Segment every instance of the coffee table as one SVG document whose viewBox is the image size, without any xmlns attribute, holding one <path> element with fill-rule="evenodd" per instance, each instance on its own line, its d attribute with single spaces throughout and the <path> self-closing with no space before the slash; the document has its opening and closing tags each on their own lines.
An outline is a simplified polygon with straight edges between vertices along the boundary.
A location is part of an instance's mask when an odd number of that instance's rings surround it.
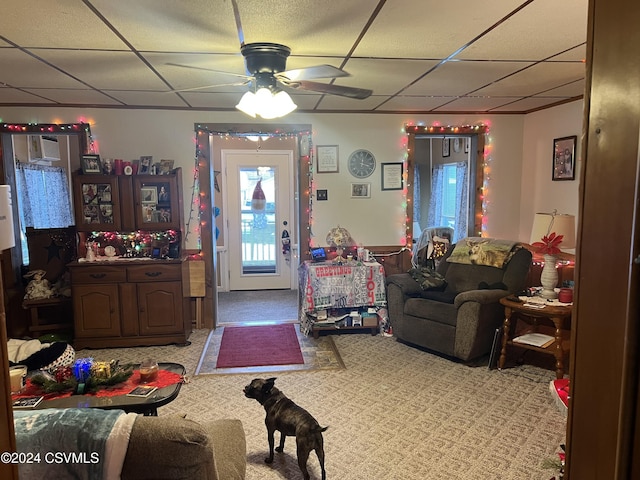
<svg viewBox="0 0 640 480">
<path fill-rule="evenodd" d="M 90 408 L 113 409 L 121 409 L 128 413 L 133 413 L 142 414 L 146 416 L 157 416 L 157 408 L 167 404 L 174 400 L 180 391 L 182 383 L 179 383 L 158 389 L 149 396 L 144 398 L 121 395 L 109 397 L 99 397 L 91 395 L 73 395 L 66 397 L 44 400 L 35 407 L 36 409 L 55 408 Z M 158 362 L 159 369 L 166 370 L 183 376 L 186 372 L 185 366 L 176 363 Z"/>
</svg>

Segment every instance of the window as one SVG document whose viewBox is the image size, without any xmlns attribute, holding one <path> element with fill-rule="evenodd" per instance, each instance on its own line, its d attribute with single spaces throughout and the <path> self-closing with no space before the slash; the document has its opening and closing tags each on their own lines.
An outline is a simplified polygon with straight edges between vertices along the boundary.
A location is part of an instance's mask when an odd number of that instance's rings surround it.
<svg viewBox="0 0 640 480">
<path fill-rule="evenodd" d="M 19 223 L 23 260 L 23 264 L 28 265 L 29 260 L 26 236 L 26 228 L 31 227 L 39 229 L 48 228 L 63 228 L 74 224 L 73 219 L 68 180 L 65 170 L 59 167 L 16 163 L 16 193 L 19 210 Z"/>
</svg>

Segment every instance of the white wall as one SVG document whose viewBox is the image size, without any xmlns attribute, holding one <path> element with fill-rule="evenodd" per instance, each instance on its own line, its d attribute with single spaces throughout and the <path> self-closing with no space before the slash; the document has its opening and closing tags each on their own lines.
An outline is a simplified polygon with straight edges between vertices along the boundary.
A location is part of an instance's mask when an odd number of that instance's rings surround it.
<svg viewBox="0 0 640 480">
<path fill-rule="evenodd" d="M 486 124 L 490 129 L 488 149 L 489 157 L 487 191 L 486 234 L 493 237 L 527 239 L 533 213 L 543 208 L 555 208 L 564 213 L 577 213 L 577 182 L 551 182 L 551 147 L 553 138 L 580 133 L 582 101 L 527 116 L 517 115 L 442 115 L 290 114 L 285 120 L 289 123 L 307 123 L 313 126 L 313 144 L 339 145 L 339 174 L 315 174 L 315 188 L 329 189 L 329 201 L 313 201 L 312 228 L 315 244 L 326 245 L 325 238 L 330 228 L 339 225 L 348 229 L 357 242 L 367 245 L 399 245 L 404 236 L 404 212 L 401 191 L 381 191 L 380 163 L 404 161 L 406 153 L 406 137 L 402 131 L 405 124 L 477 125 Z M 0 118 L 7 123 L 67 123 L 89 121 L 100 156 L 128 160 L 151 154 L 155 159 L 175 159 L 175 166 L 183 167 L 185 217 L 188 221 L 195 159 L 194 123 L 257 123 L 242 113 L 199 112 L 148 110 L 38 108 L 1 108 Z M 350 153 L 359 148 L 370 150 L 376 157 L 378 165 L 373 175 L 366 180 L 371 183 L 371 199 L 350 199 L 350 184 L 356 180 L 348 173 L 346 162 Z M 197 248 L 196 238 L 191 237 L 186 248 Z"/>
<path fill-rule="evenodd" d="M 536 212 L 551 212 L 555 209 L 560 213 L 575 215 L 578 224 L 579 192 L 579 180 L 582 167 L 582 152 L 581 145 L 583 114 L 583 101 L 578 101 L 527 115 L 524 121 L 523 157 L 521 190 L 520 219 L 518 240 L 529 243 L 533 217 Z M 577 135 L 575 181 L 552 181 L 553 149 L 553 139 Z"/>
</svg>

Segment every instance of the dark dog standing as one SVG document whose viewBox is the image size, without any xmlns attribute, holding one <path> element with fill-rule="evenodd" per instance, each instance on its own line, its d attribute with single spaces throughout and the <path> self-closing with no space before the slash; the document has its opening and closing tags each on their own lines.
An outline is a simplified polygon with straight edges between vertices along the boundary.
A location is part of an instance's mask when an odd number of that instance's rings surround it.
<svg viewBox="0 0 640 480">
<path fill-rule="evenodd" d="M 321 427 L 312 415 L 289 399 L 274 386 L 276 378 L 255 379 L 248 385 L 243 390 L 246 397 L 256 399 L 265 409 L 266 413 L 265 422 L 268 434 L 269 456 L 264 462 L 272 463 L 274 458 L 274 434 L 277 429 L 281 434 L 279 446 L 275 450 L 279 452 L 283 451 L 286 436 L 295 436 L 296 438 L 298 464 L 305 480 L 310 478 L 306 464 L 311 451 L 315 450 L 321 466 L 322 480 L 326 479 L 324 460 L 323 438 L 322 434 L 328 427 Z"/>
</svg>

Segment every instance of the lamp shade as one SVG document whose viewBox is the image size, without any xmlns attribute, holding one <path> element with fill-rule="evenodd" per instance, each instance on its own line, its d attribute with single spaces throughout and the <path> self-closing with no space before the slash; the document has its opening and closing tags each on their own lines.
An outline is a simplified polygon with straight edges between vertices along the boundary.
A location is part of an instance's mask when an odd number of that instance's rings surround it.
<svg viewBox="0 0 640 480">
<path fill-rule="evenodd" d="M 566 214 L 546 213 L 536 213 L 534 219 L 530 242 L 532 244 L 541 241 L 542 237 L 554 232 L 558 235 L 563 235 L 562 243 L 558 246 L 563 250 L 575 248 L 575 216 Z"/>
<path fill-rule="evenodd" d="M 0 251 L 14 247 L 15 243 L 11 198 L 11 193 L 10 186 L 6 185 L 0 185 Z"/>
<path fill-rule="evenodd" d="M 296 109 L 297 107 L 290 97 L 286 92 L 282 91 L 273 92 L 267 88 L 262 87 L 257 89 L 256 93 L 250 92 L 246 92 L 241 99 L 236 108 L 250 116 L 254 117 L 259 116 L 265 119 L 271 119 L 284 116 Z"/>
</svg>

